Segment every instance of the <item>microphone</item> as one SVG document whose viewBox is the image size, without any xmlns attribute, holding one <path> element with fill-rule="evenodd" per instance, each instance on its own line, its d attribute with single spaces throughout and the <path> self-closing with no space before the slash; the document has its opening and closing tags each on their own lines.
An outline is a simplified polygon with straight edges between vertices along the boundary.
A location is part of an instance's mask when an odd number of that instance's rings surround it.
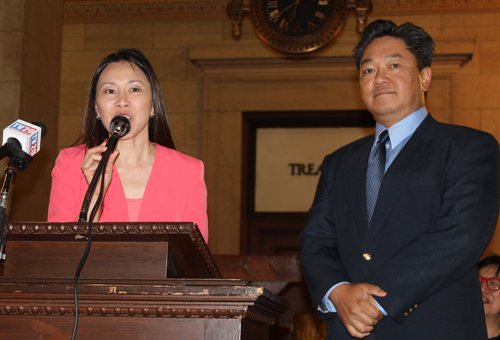
<svg viewBox="0 0 500 340">
<path fill-rule="evenodd" d="M 110 126 L 110 130 L 112 135 L 117 135 L 118 138 L 123 137 L 129 133 L 131 127 L 129 117 L 123 115 L 119 115 L 114 117 L 111 121 Z"/>
<path fill-rule="evenodd" d="M 6 240 L 4 228 L 7 221 L 6 208 L 6 203 L 12 178 L 16 175 L 16 170 L 24 171 L 32 162 L 33 157 L 40 149 L 41 144 L 40 139 L 45 136 L 47 129 L 44 123 L 38 121 L 31 123 L 19 119 L 3 130 L 3 144 L 0 148 L 0 160 L 7 156 L 11 158 L 9 163 L 5 171 L 5 176 L 2 188 L 0 194 L 0 261 L 5 259 L 4 249 L 6 245 Z"/>
<path fill-rule="evenodd" d="M 98 165 L 83 201 L 78 220 L 80 222 L 87 222 L 87 212 L 90 204 L 91 196 L 94 192 L 99 178 L 103 173 L 105 167 L 111 154 L 115 149 L 119 138 L 120 138 L 128 134 L 131 128 L 130 120 L 127 116 L 119 115 L 113 118 L 110 123 L 110 131 L 111 135 L 106 144 L 107 150 L 102 155 L 101 161 Z M 102 192 L 101 192 L 95 205 L 96 206 L 100 205 L 102 198 Z M 89 220 L 92 220 L 92 216 L 90 216 Z"/>
<path fill-rule="evenodd" d="M 24 152 L 32 156 L 39 152 L 41 144 L 41 138 L 45 136 L 47 130 L 46 126 L 42 122 L 36 121 L 31 123 L 18 119 L 13 123 L 9 126 L 3 130 L 3 145 L 12 143 L 19 142 L 20 146 Z"/>
<path fill-rule="evenodd" d="M 110 123 L 110 131 L 111 135 L 106 145 L 107 149 L 103 156 L 106 156 L 106 162 L 110 155 L 115 149 L 119 138 L 123 137 L 129 133 L 131 127 L 129 117 L 122 115 L 118 115 L 113 118 Z"/>
<path fill-rule="evenodd" d="M 7 156 L 11 157 L 11 162 L 18 170 L 23 171 L 32 163 L 34 155 L 40 150 L 41 142 L 41 138 L 45 136 L 47 129 L 43 123 L 38 121 L 30 123 L 19 119 L 3 130 L 3 145 L 0 149 L 0 160 Z"/>
</svg>

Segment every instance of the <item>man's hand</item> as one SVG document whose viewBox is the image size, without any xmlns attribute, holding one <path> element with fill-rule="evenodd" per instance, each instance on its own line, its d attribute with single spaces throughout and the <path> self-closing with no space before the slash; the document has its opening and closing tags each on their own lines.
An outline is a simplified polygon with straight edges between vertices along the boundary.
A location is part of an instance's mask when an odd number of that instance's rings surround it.
<svg viewBox="0 0 500 340">
<path fill-rule="evenodd" d="M 334 304 L 340 319 L 351 336 L 361 339 L 369 335 L 375 325 L 382 319 L 383 315 L 372 296 L 373 295 L 381 297 L 388 295 L 380 287 L 366 283 L 358 283 L 356 284 L 342 284 L 338 286 L 330 293 L 329 298 Z"/>
</svg>

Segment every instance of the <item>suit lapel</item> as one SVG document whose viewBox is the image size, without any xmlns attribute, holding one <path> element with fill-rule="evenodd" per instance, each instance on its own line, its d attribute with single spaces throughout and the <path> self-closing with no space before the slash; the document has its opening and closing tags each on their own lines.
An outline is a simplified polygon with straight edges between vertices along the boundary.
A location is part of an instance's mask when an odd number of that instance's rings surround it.
<svg viewBox="0 0 500 340">
<path fill-rule="evenodd" d="M 353 147 L 353 153 L 349 160 L 344 184 L 348 202 L 353 216 L 360 233 L 364 238 L 367 228 L 366 195 L 366 176 L 368 160 L 372 145 L 373 145 L 374 137 L 373 135 L 361 143 Z"/>
<path fill-rule="evenodd" d="M 412 177 L 414 170 L 433 146 L 432 140 L 436 137 L 438 123 L 428 113 L 428 115 L 410 138 L 386 172 L 381 185 L 368 233 L 367 240 L 371 240 L 380 228 L 398 199 L 401 191 L 403 190 L 406 184 Z"/>
</svg>

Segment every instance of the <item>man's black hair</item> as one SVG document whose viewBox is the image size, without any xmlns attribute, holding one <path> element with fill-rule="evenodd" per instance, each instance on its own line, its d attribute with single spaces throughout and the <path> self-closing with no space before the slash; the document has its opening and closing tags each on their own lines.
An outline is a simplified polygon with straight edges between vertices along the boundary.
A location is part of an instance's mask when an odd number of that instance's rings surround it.
<svg viewBox="0 0 500 340">
<path fill-rule="evenodd" d="M 416 58 L 419 71 L 426 67 L 430 67 L 432 63 L 434 52 L 434 42 L 431 36 L 422 28 L 408 22 L 398 26 L 393 21 L 379 19 L 368 25 L 361 35 L 360 39 L 355 47 L 353 51 L 358 72 L 359 74 L 361 60 L 366 47 L 375 39 L 387 36 L 400 39 L 405 43 L 407 50 L 413 54 Z"/>
</svg>

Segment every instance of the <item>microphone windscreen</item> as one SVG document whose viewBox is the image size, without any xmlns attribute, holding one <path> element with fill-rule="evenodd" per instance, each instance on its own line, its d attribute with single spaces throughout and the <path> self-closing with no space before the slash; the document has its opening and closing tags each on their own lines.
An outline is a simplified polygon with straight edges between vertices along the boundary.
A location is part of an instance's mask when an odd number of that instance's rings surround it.
<svg viewBox="0 0 500 340">
<path fill-rule="evenodd" d="M 110 132 L 113 134 L 118 134 L 118 137 L 122 137 L 128 134 L 130 130 L 131 127 L 129 118 L 127 116 L 119 115 L 114 117 L 111 121 L 110 126 Z"/>
<path fill-rule="evenodd" d="M 41 136 L 42 138 L 45 137 L 45 136 L 47 132 L 47 128 L 45 124 L 43 122 L 39 121 L 35 121 L 31 123 L 35 125 L 36 125 L 40 127 L 41 127 L 42 131 L 41 129 Z"/>
<path fill-rule="evenodd" d="M 40 149 L 41 143 L 42 127 L 36 124 L 31 123 L 18 119 L 13 123 L 3 130 L 3 145 L 11 138 L 15 138 L 21 144 L 22 150 L 31 156 L 34 156 Z"/>
</svg>

